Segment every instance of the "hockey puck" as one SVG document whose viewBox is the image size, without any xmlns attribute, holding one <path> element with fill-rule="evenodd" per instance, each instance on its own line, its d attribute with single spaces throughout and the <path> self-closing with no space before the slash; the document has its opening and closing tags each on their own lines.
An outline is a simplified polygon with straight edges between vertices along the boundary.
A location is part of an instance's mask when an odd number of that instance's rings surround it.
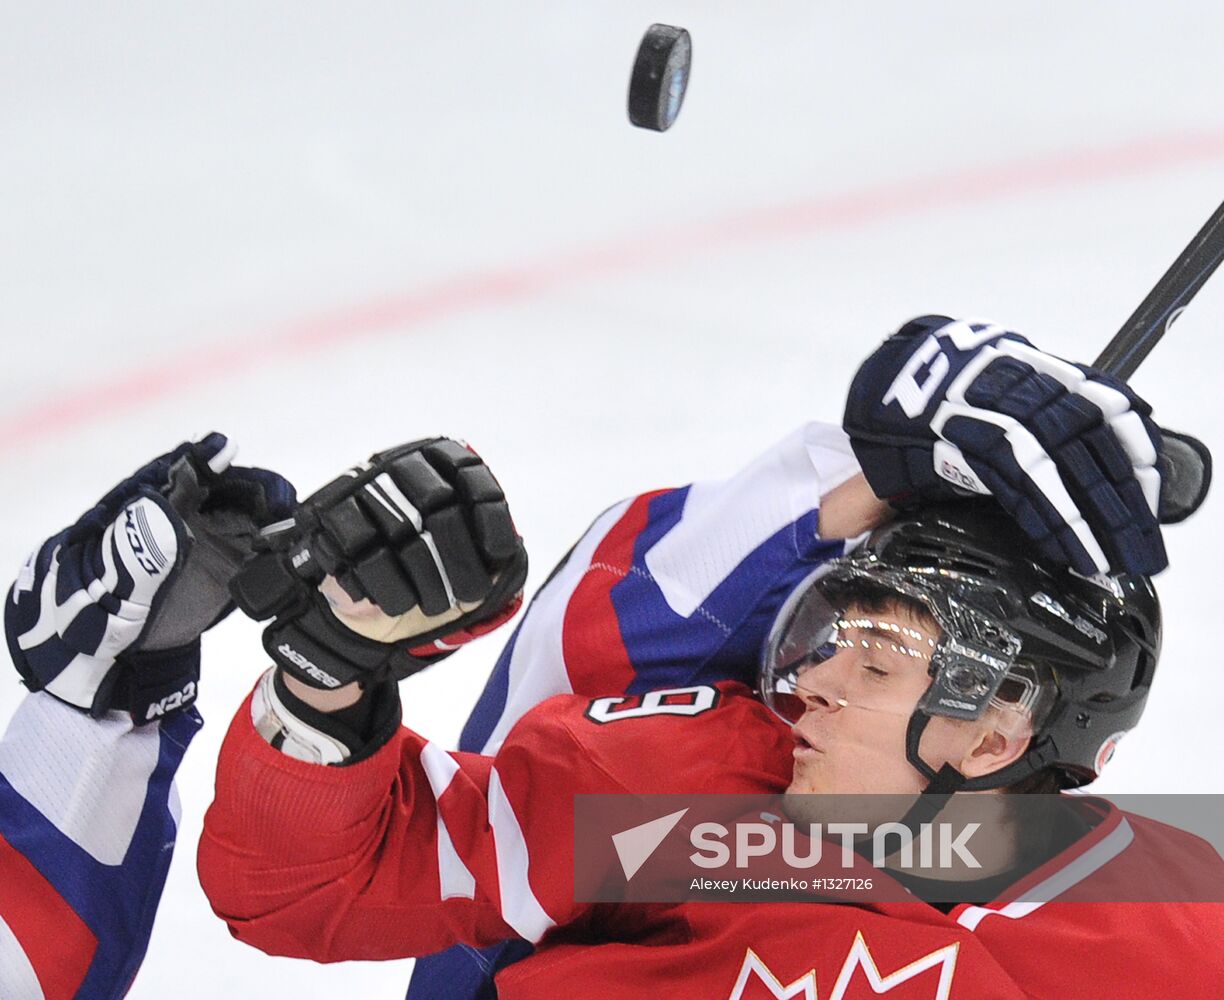
<svg viewBox="0 0 1224 1000">
<path fill-rule="evenodd" d="M 647 30 L 638 49 L 631 77 L 628 99 L 628 115 L 633 126 L 664 132 L 674 123 L 681 109 L 690 73 L 692 48 L 689 34 L 685 29 L 656 23 Z"/>
</svg>

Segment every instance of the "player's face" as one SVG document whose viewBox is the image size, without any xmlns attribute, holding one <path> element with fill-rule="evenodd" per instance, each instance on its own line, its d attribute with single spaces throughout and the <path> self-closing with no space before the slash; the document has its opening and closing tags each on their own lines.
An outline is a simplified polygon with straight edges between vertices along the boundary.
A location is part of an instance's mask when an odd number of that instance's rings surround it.
<svg viewBox="0 0 1224 1000">
<path fill-rule="evenodd" d="M 792 782 L 787 791 L 794 793 L 856 794 L 916 794 L 926 786 L 926 780 L 906 759 L 905 743 L 908 720 L 930 683 L 929 662 L 942 631 L 930 618 L 900 606 L 875 611 L 851 605 L 840 620 L 835 633 L 836 653 L 799 674 L 796 693 L 805 709 L 791 730 L 795 741 Z M 974 733 L 937 717 L 930 722 L 920 747 L 922 758 L 937 768 L 947 760 L 957 764 L 970 747 Z"/>
</svg>

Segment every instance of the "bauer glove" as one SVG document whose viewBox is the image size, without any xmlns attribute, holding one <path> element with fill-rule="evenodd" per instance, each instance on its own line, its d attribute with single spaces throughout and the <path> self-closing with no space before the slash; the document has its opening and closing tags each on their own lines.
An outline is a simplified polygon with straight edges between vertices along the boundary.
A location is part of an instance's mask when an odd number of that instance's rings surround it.
<svg viewBox="0 0 1224 1000">
<path fill-rule="evenodd" d="M 1161 503 L 1161 433 L 1150 417 L 1150 407 L 1119 380 L 1099 370 L 1067 362 L 1038 350 L 1022 337 L 993 324 L 927 316 L 908 323 L 862 364 L 852 383 L 843 422 L 866 478 L 876 495 L 901 507 L 970 494 L 991 494 L 1031 538 L 1042 557 L 1089 575 L 1097 572 L 1154 574 L 1168 565 L 1158 521 Z"/>
<path fill-rule="evenodd" d="M 200 635 L 233 610 L 228 590 L 231 577 L 251 554 L 259 528 L 287 516 L 295 502 L 293 487 L 275 472 L 229 465 L 236 450 L 222 434 L 212 433 L 196 443 L 186 443 L 148 463 L 109 492 L 74 524 L 50 539 L 25 562 L 5 604 L 5 630 L 13 660 L 28 689 L 46 692 L 97 717 L 112 709 L 129 711 L 138 725 L 187 706 L 196 698 L 200 665 Z"/>
<path fill-rule="evenodd" d="M 313 688 L 330 689 L 359 680 L 367 690 L 408 676 L 453 652 L 461 644 L 502 624 L 518 609 L 527 570 L 527 554 L 512 522 L 502 489 L 479 456 L 459 442 L 434 437 L 382 452 L 332 481 L 299 505 L 291 523 L 267 534 L 265 548 L 233 581 L 232 592 L 241 609 L 256 620 L 274 618 L 263 634 L 264 647 L 280 668 Z"/>
</svg>

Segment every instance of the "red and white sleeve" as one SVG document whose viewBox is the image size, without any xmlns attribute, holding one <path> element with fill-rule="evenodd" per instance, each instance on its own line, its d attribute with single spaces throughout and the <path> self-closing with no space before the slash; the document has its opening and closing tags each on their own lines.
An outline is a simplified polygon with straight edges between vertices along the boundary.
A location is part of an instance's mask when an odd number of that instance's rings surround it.
<svg viewBox="0 0 1224 1000">
<path fill-rule="evenodd" d="M 214 802 L 207 815 L 199 856 L 200 880 L 214 908 L 238 938 L 269 953 L 329 961 L 420 956 L 460 942 L 480 946 L 516 936 L 536 942 L 555 925 L 574 918 L 572 793 L 581 762 L 569 733 L 562 727 L 534 725 L 526 718 L 495 759 L 475 754 L 450 753 L 405 728 L 373 756 L 352 766 L 332 767 L 293 759 L 269 745 L 253 727 L 249 699 L 234 720 L 221 751 Z"/>
</svg>

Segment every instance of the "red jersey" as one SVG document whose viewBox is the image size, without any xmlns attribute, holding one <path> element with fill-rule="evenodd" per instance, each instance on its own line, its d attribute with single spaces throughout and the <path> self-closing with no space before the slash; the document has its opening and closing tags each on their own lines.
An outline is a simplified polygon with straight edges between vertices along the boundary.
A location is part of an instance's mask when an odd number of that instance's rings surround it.
<svg viewBox="0 0 1224 1000">
<path fill-rule="evenodd" d="M 209 812 L 200 851 L 201 884 L 236 937 L 271 953 L 328 961 L 422 956 L 459 942 L 480 946 L 516 935 L 537 943 L 537 953 L 503 970 L 496 979 L 502 1000 L 535 997 L 659 996 L 849 1000 L 886 995 L 892 1000 L 1097 1000 L 1159 996 L 1217 998 L 1224 983 L 1224 904 L 1048 903 L 961 905 L 946 913 L 924 903 L 756 903 L 588 904 L 573 899 L 573 796 L 604 793 L 777 793 L 790 782 L 792 744 L 787 730 L 739 683 L 722 683 L 713 706 L 699 714 L 674 714 L 665 699 L 651 700 L 658 709 L 600 723 L 588 716 L 589 698 L 555 697 L 525 715 L 494 757 L 445 751 L 405 728 L 373 757 L 351 767 L 329 768 L 285 757 L 254 732 L 249 705 L 238 713 L 221 752 L 215 801 Z M 1221 860 L 1206 844 L 1162 825 L 1114 811 L 1040 872 L 1068 899 L 1095 881 L 1137 878 L 1173 857 L 1197 859 L 1187 878 L 1219 873 Z"/>
</svg>

